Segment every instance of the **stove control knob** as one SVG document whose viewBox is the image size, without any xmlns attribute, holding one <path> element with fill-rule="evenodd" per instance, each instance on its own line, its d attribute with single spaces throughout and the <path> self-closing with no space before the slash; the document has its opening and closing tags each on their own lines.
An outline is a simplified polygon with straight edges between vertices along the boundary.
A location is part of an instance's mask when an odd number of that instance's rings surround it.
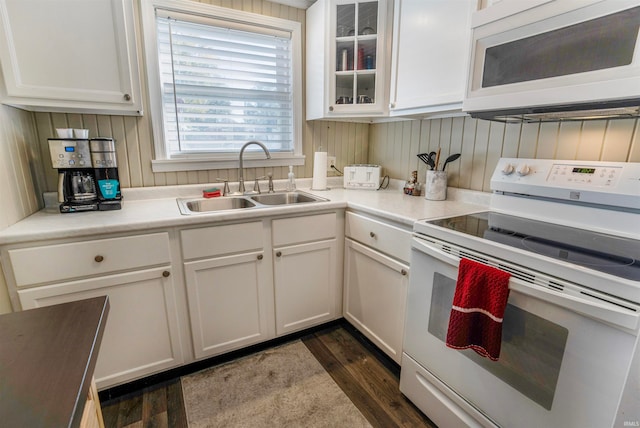
<svg viewBox="0 0 640 428">
<path fill-rule="evenodd" d="M 528 165 L 524 164 L 520 165 L 519 165 L 516 171 L 519 176 L 525 176 L 529 174 L 530 173 L 530 169 Z"/>
<path fill-rule="evenodd" d="M 502 172 L 502 174 L 505 175 L 509 175 L 513 173 L 514 171 L 514 167 L 512 164 L 508 163 L 503 167 Z"/>
</svg>

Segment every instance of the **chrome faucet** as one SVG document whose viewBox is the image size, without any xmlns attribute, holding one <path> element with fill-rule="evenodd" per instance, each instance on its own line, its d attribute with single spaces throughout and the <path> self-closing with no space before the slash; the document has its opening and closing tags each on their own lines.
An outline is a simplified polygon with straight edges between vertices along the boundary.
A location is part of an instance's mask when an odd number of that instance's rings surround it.
<svg viewBox="0 0 640 428">
<path fill-rule="evenodd" d="M 248 145 L 254 144 L 260 146 L 266 154 L 266 158 L 269 159 L 271 158 L 270 152 L 264 144 L 257 141 L 249 141 L 243 145 L 240 151 L 239 158 L 239 167 L 238 176 L 239 186 L 238 191 L 233 193 L 235 195 L 242 195 L 246 193 L 244 182 L 243 173 L 243 155 L 245 150 Z"/>
</svg>

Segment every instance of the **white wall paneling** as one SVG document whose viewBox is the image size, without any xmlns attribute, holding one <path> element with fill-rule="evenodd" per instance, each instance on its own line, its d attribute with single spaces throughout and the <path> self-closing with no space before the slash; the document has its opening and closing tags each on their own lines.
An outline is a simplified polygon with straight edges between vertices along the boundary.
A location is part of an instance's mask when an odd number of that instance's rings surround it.
<svg viewBox="0 0 640 428">
<path fill-rule="evenodd" d="M 415 156 L 419 153 L 442 150 L 441 163 L 452 153 L 462 153 L 461 158 L 447 166 L 449 186 L 490 192 L 489 181 L 498 159 L 504 157 L 592 160 L 630 162 L 640 162 L 640 120 L 633 119 L 515 124 L 506 124 L 473 119 L 468 117 L 431 119 L 371 124 L 368 162 L 383 165 L 386 174 L 398 179 L 406 179 L 412 170 L 419 170 L 419 180 L 424 182 L 426 165 Z"/>
</svg>

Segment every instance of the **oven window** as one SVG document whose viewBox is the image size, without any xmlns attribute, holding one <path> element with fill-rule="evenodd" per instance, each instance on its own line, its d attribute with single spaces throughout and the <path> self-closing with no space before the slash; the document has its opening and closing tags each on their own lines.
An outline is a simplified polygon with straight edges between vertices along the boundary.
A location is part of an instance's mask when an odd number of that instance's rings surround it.
<svg viewBox="0 0 640 428">
<path fill-rule="evenodd" d="M 481 357 L 472 350 L 458 351 L 547 410 L 551 409 L 568 335 L 567 329 L 508 303 L 504 317 L 500 358 L 497 362 Z M 433 292 L 430 308 L 428 331 L 444 343 L 446 339 L 449 317 L 456 284 L 455 280 L 436 272 L 434 275 Z"/>
</svg>

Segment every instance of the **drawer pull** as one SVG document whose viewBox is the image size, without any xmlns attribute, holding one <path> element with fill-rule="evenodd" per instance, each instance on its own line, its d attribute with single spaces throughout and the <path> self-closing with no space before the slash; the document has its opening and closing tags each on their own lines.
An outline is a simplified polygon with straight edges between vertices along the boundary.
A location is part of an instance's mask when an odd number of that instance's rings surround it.
<svg viewBox="0 0 640 428">
<path fill-rule="evenodd" d="M 276 257 L 281 257 L 282 255 L 281 251 L 277 251 L 276 253 Z"/>
<path fill-rule="evenodd" d="M 258 260 L 262 260 L 263 259 L 263 255 L 262 254 L 259 254 L 258 256 L 257 254 L 257 258 Z"/>
<path fill-rule="evenodd" d="M 371 231 L 369 234 L 371 238 L 375 238 L 376 236 L 376 234 L 375 233 Z"/>
<path fill-rule="evenodd" d="M 94 258 L 95 261 L 99 263 L 103 261 L 104 259 L 104 257 L 100 255 L 96 255 Z"/>
<path fill-rule="evenodd" d="M 171 273 L 169 272 L 171 271 L 165 271 L 167 270 L 163 271 L 162 276 L 166 278 L 169 277 Z"/>
<path fill-rule="evenodd" d="M 400 273 L 401 273 L 401 275 L 405 276 L 409 273 L 404 269 L 402 269 Z"/>
</svg>

